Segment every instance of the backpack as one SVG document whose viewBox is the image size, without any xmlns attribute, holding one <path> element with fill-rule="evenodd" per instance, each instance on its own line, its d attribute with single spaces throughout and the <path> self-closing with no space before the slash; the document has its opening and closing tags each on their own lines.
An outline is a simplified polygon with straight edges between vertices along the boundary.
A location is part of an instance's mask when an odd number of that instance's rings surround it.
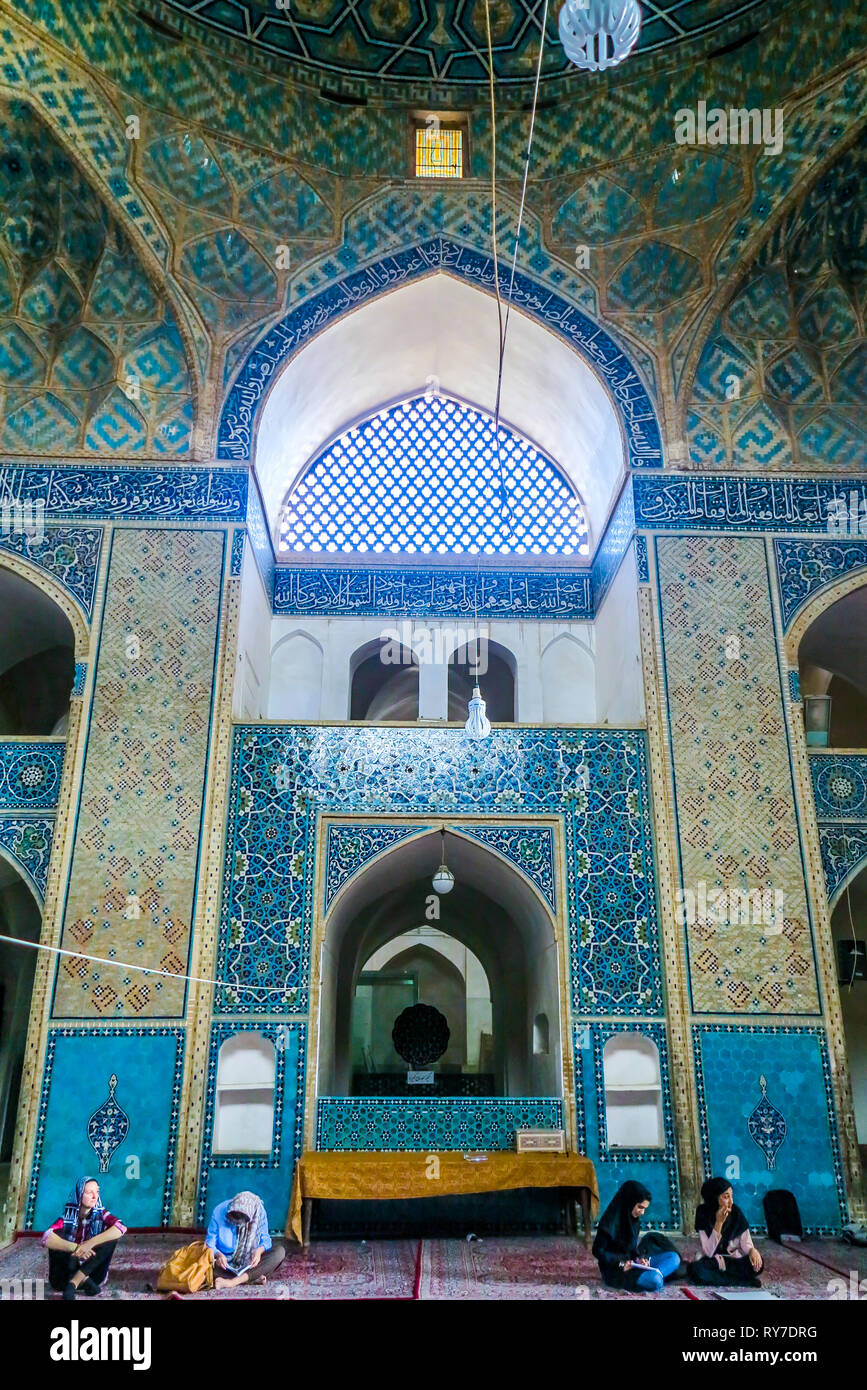
<svg viewBox="0 0 867 1390">
<path fill-rule="evenodd" d="M 213 1251 L 202 1241 L 196 1241 L 176 1251 L 160 1270 L 155 1287 L 157 1292 L 195 1293 L 204 1287 L 213 1288 Z"/>
<path fill-rule="evenodd" d="M 800 1239 L 803 1235 L 803 1228 L 796 1198 L 792 1192 L 784 1189 L 768 1190 L 763 1199 L 763 1203 L 769 1238 L 781 1244 L 783 1235 L 795 1235 Z"/>
</svg>

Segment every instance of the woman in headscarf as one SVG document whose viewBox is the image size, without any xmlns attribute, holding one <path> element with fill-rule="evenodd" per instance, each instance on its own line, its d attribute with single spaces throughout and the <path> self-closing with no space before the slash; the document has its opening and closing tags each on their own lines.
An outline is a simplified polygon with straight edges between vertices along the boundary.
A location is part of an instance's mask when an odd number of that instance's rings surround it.
<svg viewBox="0 0 867 1390">
<path fill-rule="evenodd" d="M 734 1204 L 731 1184 L 726 1178 L 709 1178 L 701 1188 L 701 1203 L 696 1210 L 695 1227 L 701 1242 L 702 1257 L 689 1265 L 689 1277 L 700 1284 L 760 1287 L 759 1275 L 763 1268 L 762 1258 L 753 1244 L 747 1221 L 739 1207 Z"/>
<path fill-rule="evenodd" d="M 215 1273 L 214 1288 L 219 1289 L 239 1286 L 245 1283 L 264 1284 L 267 1278 L 282 1262 L 285 1256 L 285 1248 L 281 1243 L 273 1244 L 269 1232 L 267 1215 L 262 1201 L 252 1192 L 244 1191 L 215 1207 L 208 1226 L 206 1243 L 214 1252 Z"/>
<path fill-rule="evenodd" d="M 593 1253 L 599 1264 L 603 1280 L 608 1286 L 631 1291 L 658 1292 L 680 1266 L 680 1256 L 673 1250 L 642 1257 L 639 1253 L 640 1223 L 652 1197 L 647 1188 L 635 1181 L 627 1181 L 619 1189 L 600 1218 L 593 1246 Z"/>
<path fill-rule="evenodd" d="M 63 1216 L 54 1222 L 43 1235 L 42 1243 L 49 1251 L 49 1283 L 53 1290 L 62 1291 L 65 1300 L 74 1300 L 79 1292 L 94 1297 L 105 1282 L 117 1241 L 125 1234 L 126 1228 L 116 1216 L 106 1210 L 103 1205 L 97 1180 L 87 1176 L 80 1176 L 66 1204 Z"/>
</svg>

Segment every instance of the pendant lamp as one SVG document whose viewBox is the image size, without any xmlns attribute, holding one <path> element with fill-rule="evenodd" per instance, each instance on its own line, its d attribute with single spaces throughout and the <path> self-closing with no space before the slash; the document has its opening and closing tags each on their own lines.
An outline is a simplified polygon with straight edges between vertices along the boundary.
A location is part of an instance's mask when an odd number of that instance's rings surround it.
<svg viewBox="0 0 867 1390">
<path fill-rule="evenodd" d="M 473 695 L 469 702 L 469 716 L 465 724 L 465 732 L 470 740 L 479 741 L 488 737 L 491 732 L 491 725 L 486 716 L 486 702 L 482 697 L 478 683 L 473 688 Z"/>
<path fill-rule="evenodd" d="M 447 866 L 445 859 L 445 827 L 440 832 L 442 839 L 441 862 L 432 879 L 432 885 L 437 894 L 444 895 L 451 891 L 454 886 L 455 880 L 454 876 Z"/>
</svg>

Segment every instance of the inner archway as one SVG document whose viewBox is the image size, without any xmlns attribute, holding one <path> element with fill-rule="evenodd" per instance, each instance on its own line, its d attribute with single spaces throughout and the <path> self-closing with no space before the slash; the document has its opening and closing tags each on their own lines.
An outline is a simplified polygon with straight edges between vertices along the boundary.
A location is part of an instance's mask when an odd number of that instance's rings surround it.
<svg viewBox="0 0 867 1390">
<path fill-rule="evenodd" d="M 454 967 L 458 957 L 454 947 L 459 943 L 477 961 L 486 982 L 490 1003 L 490 1032 L 474 1068 L 462 1061 L 460 1075 L 472 1075 L 482 1061 L 492 1082 L 486 1092 L 507 1096 L 549 1096 L 562 1094 L 561 964 L 557 929 L 548 907 L 523 875 L 483 845 L 447 825 L 446 854 L 456 884 L 447 895 L 436 895 L 430 882 L 442 855 L 439 831 L 425 833 L 383 855 L 350 881 L 327 918 L 322 949 L 318 1083 L 319 1096 L 347 1096 L 358 1091 L 353 1074 L 353 1007 L 364 966 L 389 963 L 406 965 L 421 946 L 449 952 Z M 534 1023 L 541 1013 L 550 1021 L 548 1051 L 534 1048 Z M 413 999 L 395 982 L 395 1017 Z M 469 1038 L 466 1017 L 459 1009 L 448 1025 Z M 464 983 L 463 1000 L 484 1000 L 481 991 L 473 996 Z M 383 949 L 396 941 L 400 948 L 394 955 Z M 406 945 L 405 938 L 418 936 L 419 947 Z M 429 941 L 422 924 L 436 929 Z"/>
<path fill-rule="evenodd" d="M 807 728 L 807 742 L 819 747 L 860 748 L 867 744 L 867 583 L 840 598 L 819 614 L 803 635 L 798 650 L 801 693 L 803 698 L 828 707 L 820 714 L 821 729 Z"/>
<path fill-rule="evenodd" d="M 75 671 L 75 636 L 71 623 L 59 606 L 40 589 L 9 569 L 0 568 L 0 735 L 45 736 L 65 734 L 68 722 L 69 702 Z"/>
<path fill-rule="evenodd" d="M 857 1137 L 863 1160 L 867 1155 L 867 962 L 865 956 L 867 937 L 867 866 L 841 892 L 831 914 L 831 928 L 835 951 L 842 1018 L 849 1064 Z"/>
</svg>

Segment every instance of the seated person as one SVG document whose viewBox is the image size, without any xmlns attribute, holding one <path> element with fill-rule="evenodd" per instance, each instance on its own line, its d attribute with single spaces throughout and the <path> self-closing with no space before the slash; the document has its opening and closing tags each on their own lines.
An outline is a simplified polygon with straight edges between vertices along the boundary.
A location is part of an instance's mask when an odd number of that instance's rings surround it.
<svg viewBox="0 0 867 1390">
<path fill-rule="evenodd" d="M 42 1243 L 49 1251 L 49 1282 L 52 1289 L 63 1292 L 64 1300 L 74 1300 L 79 1292 L 95 1297 L 107 1278 L 109 1267 L 117 1242 L 126 1233 L 126 1227 L 102 1205 L 98 1180 L 85 1176 L 80 1176 L 67 1202 L 62 1216 L 43 1234 Z"/>
<path fill-rule="evenodd" d="M 696 1211 L 695 1224 L 703 1252 L 702 1257 L 689 1265 L 689 1276 L 694 1282 L 710 1285 L 760 1286 L 759 1275 L 763 1268 L 762 1258 L 753 1244 L 747 1222 L 740 1208 L 734 1204 L 731 1184 L 724 1178 L 711 1178 L 704 1183 L 701 1190 L 702 1201 Z"/>
<path fill-rule="evenodd" d="M 640 1222 L 651 1200 L 651 1194 L 644 1186 L 634 1181 L 627 1181 L 620 1188 L 600 1218 L 592 1250 L 599 1264 L 603 1280 L 609 1287 L 620 1288 L 630 1291 L 658 1292 L 667 1278 L 671 1278 L 680 1267 L 681 1262 L 676 1250 L 665 1251 L 646 1258 L 639 1255 Z"/>
<path fill-rule="evenodd" d="M 281 1243 L 273 1244 L 269 1233 L 267 1216 L 262 1201 L 252 1192 L 244 1191 L 215 1207 L 207 1229 L 206 1245 L 214 1251 L 215 1277 L 213 1286 L 217 1289 L 240 1286 L 245 1283 L 264 1284 L 267 1278 L 285 1259 L 285 1249 Z"/>
</svg>

